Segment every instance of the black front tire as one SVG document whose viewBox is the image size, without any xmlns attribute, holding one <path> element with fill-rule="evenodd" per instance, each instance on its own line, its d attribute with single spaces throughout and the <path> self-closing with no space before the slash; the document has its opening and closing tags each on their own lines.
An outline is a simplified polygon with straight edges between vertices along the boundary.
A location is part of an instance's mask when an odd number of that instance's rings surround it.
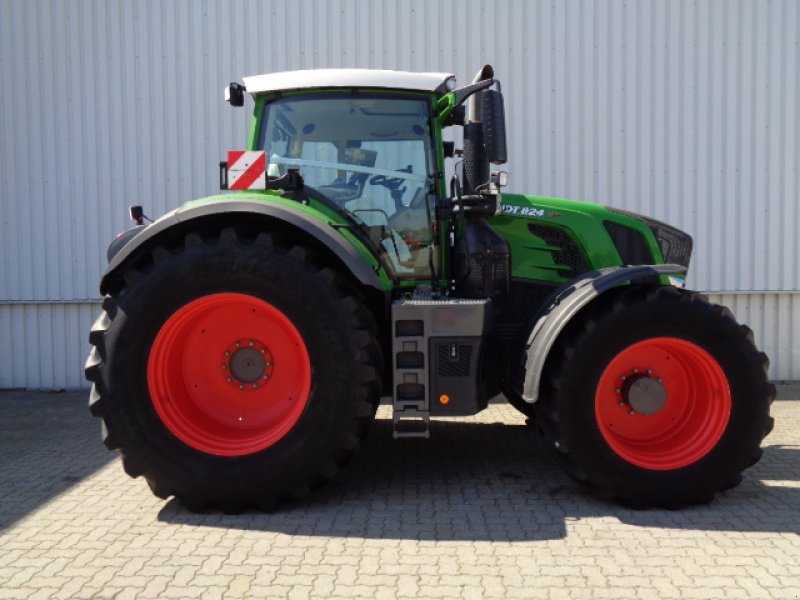
<svg viewBox="0 0 800 600">
<path fill-rule="evenodd" d="M 708 502 L 716 493 L 733 487 L 741 481 L 741 472 L 758 461 L 761 455 L 760 443 L 774 425 L 768 411 L 776 390 L 767 380 L 768 357 L 756 349 L 750 329 L 737 323 L 728 309 L 711 304 L 699 294 L 670 287 L 627 286 L 598 299 L 568 325 L 554 347 L 546 365 L 539 401 L 534 405 L 538 423 L 546 440 L 571 476 L 606 498 L 636 507 L 675 507 Z M 658 345 L 658 340 L 674 340 L 674 344 L 701 349 L 711 370 L 719 368 L 730 388 L 729 403 L 703 396 L 690 390 L 708 389 L 698 376 L 701 371 L 690 365 L 684 370 L 699 386 L 683 385 L 692 398 L 667 397 L 662 411 L 670 409 L 670 403 L 683 403 L 687 425 L 676 434 L 655 430 L 651 447 L 648 440 L 631 440 L 610 432 L 615 423 L 601 422 L 599 385 L 613 360 L 635 344 Z M 654 415 L 638 414 L 626 401 L 624 380 L 615 392 L 620 392 L 618 426 L 624 426 L 623 418 L 639 419 L 644 432 Z M 718 442 L 699 422 L 693 425 L 690 420 L 707 418 L 719 421 Z M 704 438 L 713 447 L 705 448 L 690 436 Z M 729 405 L 729 418 L 716 414 Z M 661 384 L 646 382 L 657 392 Z M 681 414 L 671 420 L 680 422 Z"/>
<path fill-rule="evenodd" d="M 512 386 L 506 384 L 501 387 L 503 387 L 502 392 L 508 403 L 519 412 L 528 418 L 532 422 L 535 418 L 536 411 L 533 404 L 526 402 L 522 397 Z"/>
</svg>

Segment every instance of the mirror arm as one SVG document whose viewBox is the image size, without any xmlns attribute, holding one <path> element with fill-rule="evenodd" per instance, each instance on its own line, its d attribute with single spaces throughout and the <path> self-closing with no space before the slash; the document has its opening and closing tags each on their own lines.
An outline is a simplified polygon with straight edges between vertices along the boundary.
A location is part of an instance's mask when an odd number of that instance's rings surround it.
<svg viewBox="0 0 800 600">
<path fill-rule="evenodd" d="M 496 81 L 493 79 L 487 79 L 458 89 L 453 91 L 455 98 L 455 105 L 457 106 L 463 103 L 468 98 L 475 93 L 492 86 Z"/>
</svg>

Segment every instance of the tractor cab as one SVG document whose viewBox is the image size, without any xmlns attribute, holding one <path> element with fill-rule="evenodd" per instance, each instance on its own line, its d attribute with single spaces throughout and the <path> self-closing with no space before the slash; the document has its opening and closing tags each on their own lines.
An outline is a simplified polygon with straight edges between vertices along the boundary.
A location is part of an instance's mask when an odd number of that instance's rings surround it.
<svg viewBox="0 0 800 600">
<path fill-rule="evenodd" d="M 295 168 L 303 178 L 305 194 L 345 215 L 364 231 L 393 275 L 399 278 L 425 279 L 431 276 L 431 264 L 437 261 L 432 224 L 434 217 L 433 208 L 436 186 L 436 159 L 430 123 L 430 101 L 413 97 L 401 98 L 377 95 L 334 92 L 279 98 L 264 105 L 256 148 L 266 152 L 267 173 L 270 178 L 278 178 Z"/>
<path fill-rule="evenodd" d="M 277 189 L 316 208 L 328 209 L 352 228 L 379 261 L 391 279 L 401 286 L 429 282 L 434 289 L 446 289 L 455 272 L 472 268 L 463 262 L 470 250 L 456 247 L 476 215 L 493 216 L 498 210 L 498 181 L 489 176 L 489 160 L 505 162 L 502 96 L 486 103 L 495 109 L 489 128 L 481 124 L 483 94 L 497 93 L 486 89 L 495 84 L 491 67 L 484 67 L 472 85 L 455 91 L 455 78 L 448 73 L 419 73 L 350 69 L 330 69 L 267 74 L 245 79 L 245 86 L 232 83 L 225 92 L 232 105 L 242 105 L 244 90 L 252 95 L 256 103 L 248 153 L 237 153 L 224 164 L 223 187 L 227 189 Z M 452 144 L 442 143 L 442 129 L 452 125 L 465 125 L 465 153 L 461 178 L 449 187 L 444 179 L 444 158 L 455 155 Z M 502 161 L 484 151 L 496 139 L 503 140 Z M 475 93 L 477 99 L 468 119 L 464 102 Z M 264 170 L 260 178 L 246 172 L 254 168 Z M 460 210 L 465 218 L 454 218 Z"/>
</svg>

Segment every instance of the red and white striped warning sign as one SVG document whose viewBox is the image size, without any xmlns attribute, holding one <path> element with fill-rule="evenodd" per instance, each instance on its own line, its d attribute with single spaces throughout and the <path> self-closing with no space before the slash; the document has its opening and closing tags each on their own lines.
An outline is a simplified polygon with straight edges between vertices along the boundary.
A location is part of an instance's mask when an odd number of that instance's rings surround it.
<svg viewBox="0 0 800 600">
<path fill-rule="evenodd" d="M 233 151 L 228 151 L 228 189 L 233 190 L 240 190 L 257 189 L 264 190 L 266 187 L 266 172 L 267 164 L 265 151 Z"/>
</svg>

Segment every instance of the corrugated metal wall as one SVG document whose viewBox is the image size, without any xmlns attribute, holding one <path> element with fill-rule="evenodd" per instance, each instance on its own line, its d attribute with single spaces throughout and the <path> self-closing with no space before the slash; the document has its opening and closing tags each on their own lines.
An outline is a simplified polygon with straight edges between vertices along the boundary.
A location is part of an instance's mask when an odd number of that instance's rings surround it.
<svg viewBox="0 0 800 600">
<path fill-rule="evenodd" d="M 509 123 L 511 190 L 586 199 L 643 212 L 678 225 L 696 236 L 691 285 L 716 292 L 756 329 L 757 337 L 773 359 L 772 377 L 800 379 L 800 211 L 797 200 L 800 189 L 798 100 L 800 7 L 796 1 L 548 2 L 468 0 L 252 2 L 83 2 L 0 0 L 0 171 L 2 182 L 0 209 L 0 387 L 74 387 L 82 385 L 82 361 L 106 244 L 114 233 L 126 227 L 126 206 L 139 202 L 156 216 L 191 198 L 216 191 L 216 164 L 226 149 L 241 146 L 249 115 L 222 103 L 222 88 L 229 80 L 260 72 L 315 67 L 367 67 L 454 71 L 464 84 L 485 61 L 493 64 L 504 85 Z"/>
</svg>

